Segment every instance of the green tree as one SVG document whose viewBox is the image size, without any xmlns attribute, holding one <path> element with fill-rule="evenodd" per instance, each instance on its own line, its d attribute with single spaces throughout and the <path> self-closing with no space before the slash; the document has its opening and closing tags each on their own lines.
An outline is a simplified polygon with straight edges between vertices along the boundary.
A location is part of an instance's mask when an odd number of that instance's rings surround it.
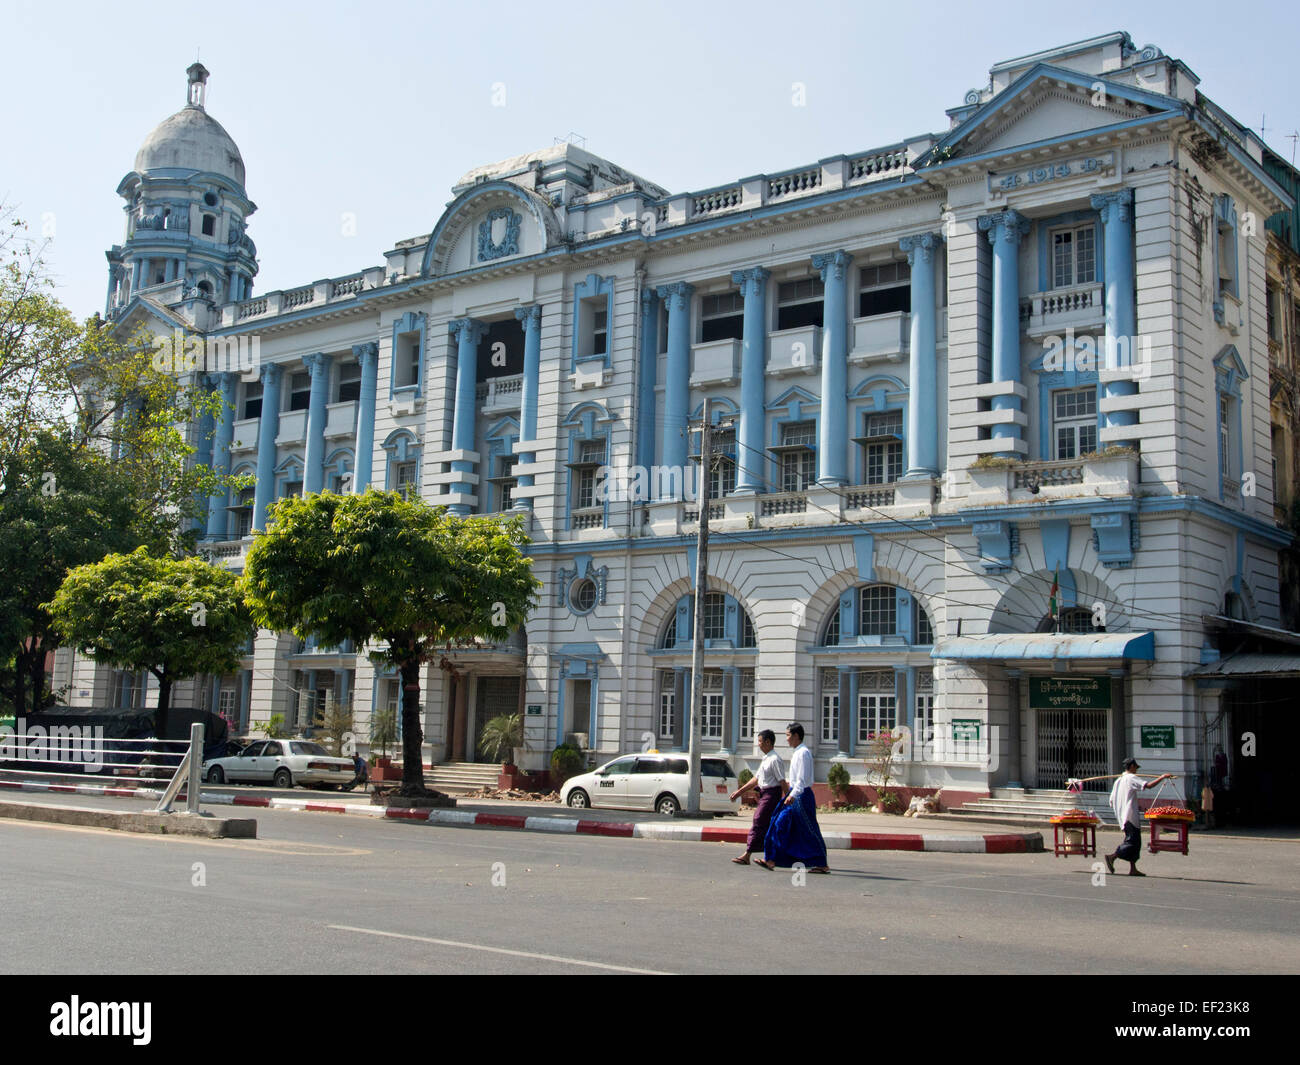
<svg viewBox="0 0 1300 1065">
<path fill-rule="evenodd" d="M 113 554 L 94 564 L 77 567 L 70 572 L 47 609 L 66 640 L 99 662 L 130 670 L 148 669 L 160 682 L 156 723 L 156 735 L 166 736 L 171 687 L 178 680 L 204 673 L 223 673 L 236 669 L 241 650 L 255 631 L 249 611 L 239 591 L 237 577 L 229 571 L 196 558 L 154 557 L 143 547 L 129 554 Z"/>
<path fill-rule="evenodd" d="M 71 568 L 144 545 L 159 555 L 183 553 L 194 546 L 193 521 L 206 515 L 207 498 L 221 488 L 244 486 L 249 479 L 220 476 L 193 461 L 194 448 L 183 428 L 220 411 L 220 399 L 196 380 L 157 370 L 153 338 L 143 331 L 126 337 L 96 317 L 79 324 L 55 299 L 41 251 L 11 207 L 0 203 L 0 574 L 0 688 L 17 713 L 40 710 L 47 700 L 44 673 L 45 658 L 61 640 L 44 607 Z"/>
<path fill-rule="evenodd" d="M 320 494 L 277 502 L 267 531 L 256 537 L 247 559 L 242 584 L 258 625 L 337 645 L 348 639 L 377 648 L 369 653 L 374 663 L 397 668 L 402 680 L 403 782 L 397 793 L 405 796 L 426 795 L 421 755 L 420 674 L 422 666 L 454 645 L 481 639 L 503 640 L 526 620 L 540 587 L 522 550 L 527 541 L 520 518 L 454 517 L 417 499 L 407 500 L 397 493 L 370 490 L 361 495 Z"/>
</svg>

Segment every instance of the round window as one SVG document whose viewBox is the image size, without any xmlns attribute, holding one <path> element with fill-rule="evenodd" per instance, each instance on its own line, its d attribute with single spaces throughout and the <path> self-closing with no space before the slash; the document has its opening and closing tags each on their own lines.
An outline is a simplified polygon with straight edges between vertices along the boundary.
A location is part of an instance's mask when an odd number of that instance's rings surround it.
<svg viewBox="0 0 1300 1065">
<path fill-rule="evenodd" d="M 204 195 L 203 200 L 206 205 L 211 207 L 217 205 L 217 196 L 213 193 L 209 192 Z"/>
<path fill-rule="evenodd" d="M 597 588 L 595 582 L 589 579 L 584 579 L 575 583 L 571 592 L 571 601 L 576 611 L 580 613 L 588 613 L 593 610 L 597 602 Z"/>
</svg>

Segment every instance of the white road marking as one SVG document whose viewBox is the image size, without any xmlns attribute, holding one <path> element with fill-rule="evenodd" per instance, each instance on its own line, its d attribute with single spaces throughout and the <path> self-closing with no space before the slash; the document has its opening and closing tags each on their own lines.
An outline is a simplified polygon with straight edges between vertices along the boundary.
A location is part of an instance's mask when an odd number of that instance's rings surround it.
<svg viewBox="0 0 1300 1065">
<path fill-rule="evenodd" d="M 473 950 L 524 958 L 641 975 L 673 975 L 666 972 L 615 965 L 564 957 L 467 943 L 442 939 L 348 926 L 327 925 L 332 929 L 433 944 L 468 950 Z"/>
<path fill-rule="evenodd" d="M 1075 902 L 1093 902 L 1107 904 L 1190 911 L 1200 913 L 1200 908 L 1143 903 L 1087 896 L 1071 896 L 1038 892 L 1016 891 L 1006 889 L 977 887 L 969 885 L 944 884 L 942 887 L 958 890 L 967 890 L 1009 894 L 1036 897 L 1063 899 Z"/>
</svg>

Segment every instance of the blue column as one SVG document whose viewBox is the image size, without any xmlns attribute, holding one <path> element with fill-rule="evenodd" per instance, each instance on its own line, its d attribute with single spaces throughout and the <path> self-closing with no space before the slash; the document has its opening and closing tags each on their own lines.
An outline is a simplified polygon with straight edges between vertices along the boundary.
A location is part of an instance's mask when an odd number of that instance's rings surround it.
<svg viewBox="0 0 1300 1065">
<path fill-rule="evenodd" d="M 1019 255 L 1019 243 L 1028 227 L 1028 221 L 1016 211 L 1007 209 L 996 214 L 979 217 L 979 227 L 987 232 L 993 251 L 992 382 L 1019 382 L 1021 357 Z M 992 426 L 992 437 L 996 439 L 1020 439 L 1021 427 L 1013 422 Z M 1021 410 L 1021 400 L 1016 394 L 992 397 L 992 410 Z M 1006 455 L 1014 455 L 1015 451 L 1009 450 Z"/>
<path fill-rule="evenodd" d="M 278 434 L 279 422 L 280 388 L 283 367 L 276 364 L 267 364 L 262 367 L 261 378 L 263 385 L 262 406 L 259 427 L 257 473 L 253 519 L 253 531 L 265 530 L 267 522 L 267 510 L 275 498 L 274 474 L 277 455 L 275 439 Z"/>
<path fill-rule="evenodd" d="M 935 266 L 942 236 L 936 232 L 902 238 L 899 246 L 907 252 L 911 281 L 908 423 L 907 427 L 908 477 L 931 478 L 938 475 L 937 326 Z"/>
<path fill-rule="evenodd" d="M 637 464 L 648 470 L 654 465 L 656 433 L 656 386 L 658 355 L 658 301 L 654 288 L 644 287 L 641 291 L 640 348 L 636 454 Z"/>
<path fill-rule="evenodd" d="M 741 409 L 737 437 L 737 493 L 755 494 L 765 491 L 765 472 L 767 457 L 764 445 L 765 405 L 765 373 L 767 338 L 767 315 L 766 294 L 770 271 L 760 267 L 733 272 L 732 280 L 739 285 L 744 302 L 743 332 L 741 366 Z"/>
<path fill-rule="evenodd" d="M 353 345 L 353 353 L 357 357 L 361 370 L 361 379 L 352 489 L 355 494 L 364 493 L 370 485 L 372 475 L 374 431 L 376 413 L 378 346 L 375 342 Z"/>
<path fill-rule="evenodd" d="M 847 433 L 848 427 L 847 380 L 848 272 L 853 257 L 842 250 L 812 257 L 812 264 L 820 273 L 824 286 L 824 307 L 820 418 L 818 444 L 818 484 L 833 487 L 847 485 Z"/>
<path fill-rule="evenodd" d="M 690 313 L 694 287 L 688 283 L 677 282 L 658 288 L 658 295 L 668 305 L 668 354 L 664 412 L 662 465 L 681 472 L 680 483 L 684 491 L 686 485 L 687 441 L 691 332 Z M 661 486 L 656 485 L 654 489 L 657 495 Z"/>
<path fill-rule="evenodd" d="M 524 362 L 521 403 L 521 436 L 524 441 L 536 440 L 539 391 L 540 353 L 540 325 L 542 309 L 538 304 L 515 309 L 515 317 L 523 323 L 524 333 Z M 530 509 L 533 504 L 532 497 L 520 497 L 514 504 L 515 509 Z M 519 487 L 530 487 L 534 485 L 534 476 L 522 474 L 518 479 Z M 519 454 L 520 463 L 533 463 L 537 455 L 533 450 Z"/>
<path fill-rule="evenodd" d="M 304 360 L 310 373 L 311 383 L 304 464 L 304 495 L 321 493 L 323 482 L 324 456 L 328 393 L 332 361 L 331 356 L 318 352 L 307 356 Z"/>
<path fill-rule="evenodd" d="M 230 448 L 233 439 L 237 378 L 232 372 L 218 375 L 222 408 L 219 420 L 216 424 L 212 448 L 211 468 L 218 474 L 228 474 L 230 469 Z M 228 490 L 220 490 L 209 498 L 206 538 L 213 540 L 225 540 L 228 536 Z"/>
<path fill-rule="evenodd" d="M 458 337 L 458 360 L 453 425 L 453 449 L 471 451 L 475 449 L 476 419 L 477 347 L 487 328 L 486 324 L 470 318 L 460 318 L 449 323 L 452 335 Z M 475 494 L 474 486 L 467 480 L 449 485 L 452 496 L 466 497 Z M 449 505 L 449 512 L 459 516 L 468 516 L 472 509 L 467 500 Z M 474 463 L 467 461 L 453 461 L 451 471 L 459 473 L 473 473 Z"/>
<path fill-rule="evenodd" d="M 1107 371 L 1128 367 L 1137 353 L 1133 205 L 1133 189 L 1123 189 L 1116 192 L 1091 196 L 1091 206 L 1099 211 L 1104 228 L 1105 300 L 1105 353 L 1103 365 Z M 1104 382 L 1102 394 L 1108 398 L 1134 394 L 1139 390 L 1135 379 Z M 1124 426 L 1137 424 L 1137 411 L 1117 411 L 1104 415 L 1103 425 Z M 1134 447 L 1135 440 L 1111 441 L 1116 446 Z"/>
</svg>

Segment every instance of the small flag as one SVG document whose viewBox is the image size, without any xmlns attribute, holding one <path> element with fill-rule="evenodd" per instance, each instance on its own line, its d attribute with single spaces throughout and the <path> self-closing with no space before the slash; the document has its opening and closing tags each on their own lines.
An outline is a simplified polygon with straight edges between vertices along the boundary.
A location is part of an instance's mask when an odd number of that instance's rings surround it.
<svg viewBox="0 0 1300 1065">
<path fill-rule="evenodd" d="M 1059 566 L 1054 573 L 1054 577 L 1050 592 L 1049 605 L 1049 615 L 1054 622 L 1058 617 L 1059 607 L 1058 601 L 1059 595 Z"/>
</svg>

